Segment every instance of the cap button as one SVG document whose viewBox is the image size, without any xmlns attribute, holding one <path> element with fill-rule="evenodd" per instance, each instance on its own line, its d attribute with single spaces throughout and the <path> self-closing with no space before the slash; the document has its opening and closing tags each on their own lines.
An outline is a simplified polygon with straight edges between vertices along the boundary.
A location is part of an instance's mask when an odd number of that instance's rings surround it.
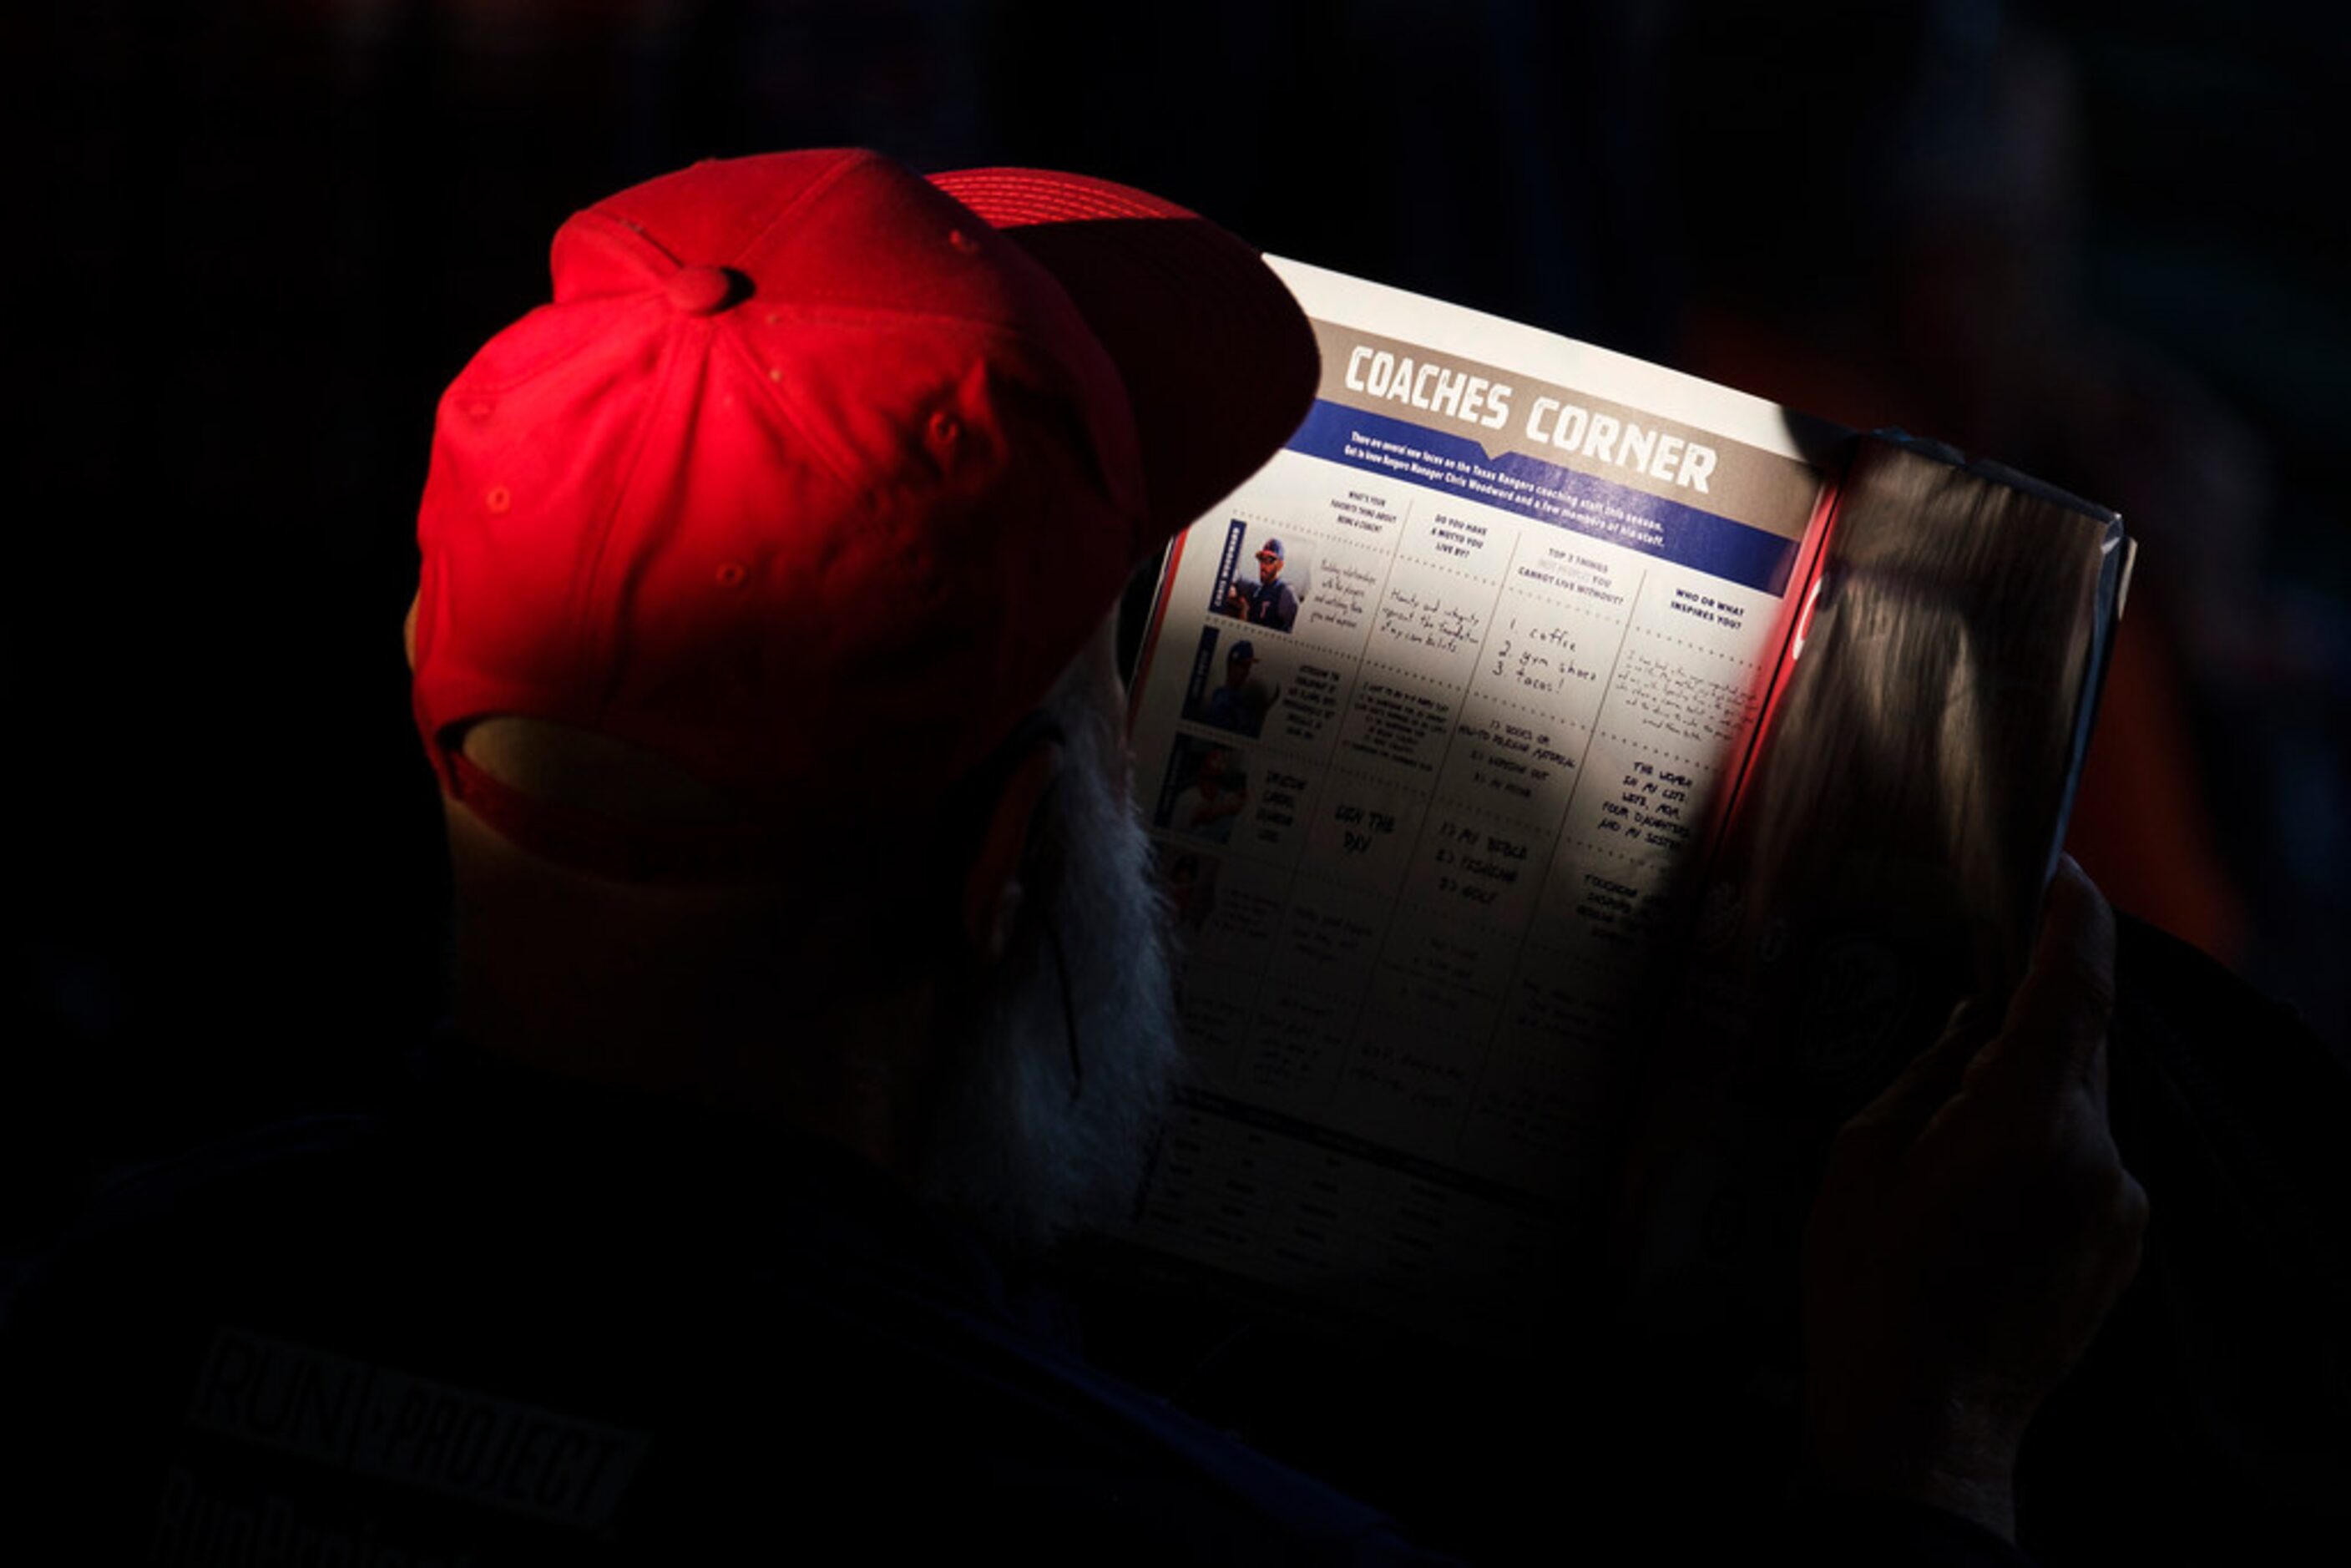
<svg viewBox="0 0 2351 1568">
<path fill-rule="evenodd" d="M 664 283 L 664 291 L 670 303 L 682 313 L 694 316 L 711 315 L 730 307 L 740 296 L 737 291 L 739 275 L 720 267 L 703 266 L 685 266 L 674 272 Z M 748 294 L 746 287 L 740 293 Z"/>
</svg>

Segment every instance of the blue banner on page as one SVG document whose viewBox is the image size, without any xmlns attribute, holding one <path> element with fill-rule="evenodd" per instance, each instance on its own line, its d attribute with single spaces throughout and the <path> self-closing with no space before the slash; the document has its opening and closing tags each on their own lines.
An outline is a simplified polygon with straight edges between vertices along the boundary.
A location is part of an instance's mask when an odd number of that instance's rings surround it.
<svg viewBox="0 0 2351 1568">
<path fill-rule="evenodd" d="M 1490 457 L 1476 441 L 1319 399 L 1287 446 L 1293 451 L 1397 478 L 1667 559 L 1776 596 L 1785 593 L 1799 542 L 1698 508 L 1515 452 Z"/>
</svg>

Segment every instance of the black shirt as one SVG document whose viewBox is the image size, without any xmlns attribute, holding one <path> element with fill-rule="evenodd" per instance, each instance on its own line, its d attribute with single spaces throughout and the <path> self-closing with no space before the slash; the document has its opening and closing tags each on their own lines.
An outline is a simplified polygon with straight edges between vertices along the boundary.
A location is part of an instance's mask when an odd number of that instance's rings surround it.
<svg viewBox="0 0 2351 1568">
<path fill-rule="evenodd" d="M 108 1194 L 16 1302 L 0 1336 L 0 1429 L 21 1448 L 3 1531 L 61 1561 L 417 1568 L 506 1563 L 943 1558 L 983 1552 L 1026 1563 L 1432 1563 L 1370 1509 L 1084 1363 L 974 1238 L 844 1151 L 705 1111 L 620 1097 L 524 1073 L 445 1043 L 427 1051 L 384 1109 L 273 1125 L 127 1178 Z M 1994 1564 L 2020 1561 L 1989 1534 L 1929 1509 L 1832 1503 L 1794 1522 L 1812 1554 L 1841 1560 Z M 1562 1494 L 1557 1549 L 1593 1545 L 1588 1518 Z"/>
</svg>

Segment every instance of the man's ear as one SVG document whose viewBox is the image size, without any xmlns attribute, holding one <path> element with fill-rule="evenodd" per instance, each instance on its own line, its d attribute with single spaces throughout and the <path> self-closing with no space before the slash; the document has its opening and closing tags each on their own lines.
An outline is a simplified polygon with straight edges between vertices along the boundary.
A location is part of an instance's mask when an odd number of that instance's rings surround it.
<svg viewBox="0 0 2351 1568">
<path fill-rule="evenodd" d="M 1039 812 L 1063 764 L 1062 747 L 1057 741 L 1040 740 L 1025 753 L 1003 780 L 987 814 L 967 873 L 964 894 L 962 930 L 967 951 L 987 965 L 1000 960 L 1008 949 L 1024 894 L 1022 873 Z"/>
<path fill-rule="evenodd" d="M 408 665 L 413 674 L 415 668 L 415 631 L 422 593 L 412 596 L 412 601 L 403 618 L 402 632 L 403 645 Z"/>
</svg>

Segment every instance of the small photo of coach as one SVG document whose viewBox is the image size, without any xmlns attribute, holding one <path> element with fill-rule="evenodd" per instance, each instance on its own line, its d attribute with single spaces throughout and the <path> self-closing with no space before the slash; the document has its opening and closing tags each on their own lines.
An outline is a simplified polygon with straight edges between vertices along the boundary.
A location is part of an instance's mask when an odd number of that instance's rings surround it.
<svg viewBox="0 0 2351 1568">
<path fill-rule="evenodd" d="M 1267 538 L 1256 551 L 1259 580 L 1254 584 L 1234 581 L 1228 584 L 1220 612 L 1264 628 L 1287 633 L 1291 631 L 1299 608 L 1299 594 L 1284 575 L 1287 564 L 1285 549 L 1279 538 Z"/>
</svg>

